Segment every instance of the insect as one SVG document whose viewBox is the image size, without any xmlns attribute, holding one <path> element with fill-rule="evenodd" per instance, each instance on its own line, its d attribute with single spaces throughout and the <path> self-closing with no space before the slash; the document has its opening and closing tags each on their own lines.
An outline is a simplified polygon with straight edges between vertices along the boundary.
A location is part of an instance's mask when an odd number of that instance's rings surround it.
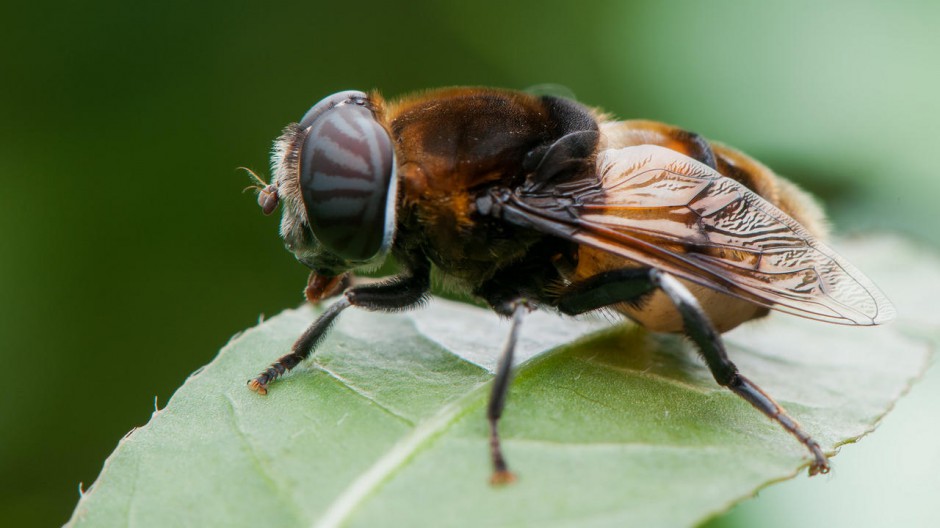
<svg viewBox="0 0 940 528">
<path fill-rule="evenodd" d="M 745 154 L 682 129 L 650 121 L 617 121 L 602 112 L 565 98 L 486 88 L 453 88 L 425 92 L 388 102 L 375 92 L 343 91 L 321 100 L 277 139 L 272 156 L 273 182 L 259 187 L 259 203 L 266 215 L 283 205 L 280 232 L 288 250 L 312 271 L 305 293 L 311 302 L 341 294 L 282 357 L 248 383 L 251 389 L 265 395 L 271 383 L 311 355 L 338 315 L 349 307 L 391 312 L 418 307 L 428 296 L 432 268 L 450 285 L 477 297 L 513 323 L 498 365 L 487 410 L 494 484 L 514 480 L 501 450 L 498 425 L 506 400 L 517 333 L 526 313 L 539 308 L 573 315 L 611 307 L 652 331 L 684 334 L 692 341 L 716 380 L 783 427 L 810 451 L 809 475 L 829 472 L 829 461 L 818 443 L 769 395 L 740 372 L 728 356 L 719 334 L 774 310 L 844 325 L 875 325 L 893 318 L 893 306 L 871 281 L 820 241 L 824 234 L 822 212 L 805 193 Z M 402 266 L 399 274 L 382 283 L 345 287 L 350 271 L 378 264 L 389 254 Z"/>
</svg>

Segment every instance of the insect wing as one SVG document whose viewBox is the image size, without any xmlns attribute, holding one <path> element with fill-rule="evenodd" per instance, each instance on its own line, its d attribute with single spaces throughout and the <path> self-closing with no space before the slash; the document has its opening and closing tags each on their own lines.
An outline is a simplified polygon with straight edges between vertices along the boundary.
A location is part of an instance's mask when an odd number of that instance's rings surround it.
<svg viewBox="0 0 940 528">
<path fill-rule="evenodd" d="M 771 308 L 809 318 L 846 325 L 872 325 L 885 322 L 894 317 L 894 308 L 881 291 L 863 274 L 814 237 L 794 219 L 735 180 L 723 176 L 707 166 L 670 149 L 650 144 L 602 151 L 596 160 L 597 178 L 567 183 L 545 190 L 518 189 L 505 204 L 505 218 L 672 273 L 679 277 Z"/>
</svg>

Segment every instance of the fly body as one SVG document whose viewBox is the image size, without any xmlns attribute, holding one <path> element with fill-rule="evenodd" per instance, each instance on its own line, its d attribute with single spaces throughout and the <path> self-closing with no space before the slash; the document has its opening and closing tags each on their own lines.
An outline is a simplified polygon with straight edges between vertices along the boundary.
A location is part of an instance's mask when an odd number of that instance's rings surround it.
<svg viewBox="0 0 940 528">
<path fill-rule="evenodd" d="M 432 270 L 514 322 L 498 368 L 488 409 L 494 484 L 513 480 L 500 446 L 498 424 L 505 403 L 517 330 L 529 310 L 547 309 L 573 315 L 611 307 L 652 331 L 684 333 L 695 345 L 719 383 L 742 397 L 797 438 L 811 452 L 810 475 L 830 470 L 819 444 L 765 392 L 741 374 L 727 355 L 719 333 L 776 310 L 826 322 L 849 325 L 875 325 L 893 317 L 892 305 L 871 281 L 823 243 L 826 223 L 818 206 L 808 195 L 747 155 L 680 128 L 649 121 L 621 121 L 569 99 L 487 88 L 450 88 L 386 102 L 378 93 L 340 92 L 321 100 L 277 139 L 272 159 L 273 182 L 259 187 L 259 203 L 266 215 L 282 204 L 281 234 L 289 251 L 312 271 L 306 292 L 312 303 L 334 294 L 340 295 L 283 356 L 249 383 L 250 388 L 264 395 L 271 383 L 310 355 L 340 312 L 352 306 L 385 312 L 416 308 L 428 295 Z M 401 265 L 401 273 L 381 283 L 347 287 L 350 272 L 378 265 L 389 254 Z"/>
</svg>

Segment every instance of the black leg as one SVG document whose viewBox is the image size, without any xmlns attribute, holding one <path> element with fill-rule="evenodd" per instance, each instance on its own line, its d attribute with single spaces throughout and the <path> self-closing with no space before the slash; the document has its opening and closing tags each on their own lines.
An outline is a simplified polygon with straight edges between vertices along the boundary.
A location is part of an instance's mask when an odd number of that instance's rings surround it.
<svg viewBox="0 0 940 528">
<path fill-rule="evenodd" d="M 650 268 L 630 268 L 610 271 L 599 274 L 571 285 L 551 303 L 563 313 L 570 315 L 575 315 L 620 303 L 637 304 L 656 287 L 650 279 Z"/>
<path fill-rule="evenodd" d="M 292 346 L 291 352 L 280 358 L 257 377 L 248 381 L 248 388 L 263 395 L 267 393 L 268 385 L 282 375 L 293 368 L 310 355 L 320 340 L 326 333 L 339 313 L 351 306 L 348 298 L 344 295 L 330 306 L 320 317 L 315 320 Z"/>
<path fill-rule="evenodd" d="M 498 428 L 498 423 L 504 409 L 511 379 L 514 351 L 517 342 L 519 329 L 525 314 L 532 308 L 524 301 L 518 300 L 511 303 L 512 325 L 508 339 L 497 367 L 487 410 L 487 414 L 490 430 L 490 449 L 493 471 L 490 482 L 495 485 L 512 483 L 515 479 L 514 474 L 510 472 L 502 452 Z"/>
<path fill-rule="evenodd" d="M 371 284 L 354 287 L 346 291 L 345 295 L 353 306 L 360 307 L 372 311 L 396 312 L 410 309 L 426 301 L 430 286 L 429 270 L 423 269 L 411 275 L 400 276 L 383 283 Z"/>
<path fill-rule="evenodd" d="M 720 336 L 706 316 L 695 298 L 679 281 L 664 272 L 654 269 L 649 272 L 653 283 L 664 291 L 677 308 L 682 317 L 687 335 L 695 343 L 717 382 L 733 391 L 797 438 L 811 453 L 814 459 L 809 468 L 809 474 L 828 473 L 830 469 L 828 460 L 817 442 L 804 431 L 795 419 L 789 416 L 786 411 L 758 386 L 738 373 L 737 367 L 728 357 Z"/>
<path fill-rule="evenodd" d="M 721 338 L 692 294 L 675 278 L 656 269 L 641 268 L 610 271 L 571 285 L 552 302 L 563 313 L 574 315 L 619 303 L 638 303 L 655 288 L 661 288 L 675 305 L 683 319 L 685 332 L 697 347 L 717 382 L 733 391 L 793 435 L 810 451 L 814 460 L 809 469 L 810 474 L 827 473 L 830 468 L 828 460 L 815 440 L 810 437 L 792 417 L 766 393 L 755 384 L 739 373 L 737 368 L 728 357 Z"/>
<path fill-rule="evenodd" d="M 317 319 L 312 323 L 291 348 L 291 352 L 281 357 L 257 377 L 248 382 L 249 388 L 263 395 L 267 393 L 268 385 L 282 375 L 310 356 L 320 341 L 326 334 L 335 319 L 342 311 L 351 306 L 356 306 L 375 311 L 401 311 L 421 303 L 426 299 L 429 286 L 429 271 L 425 266 L 412 274 L 394 278 L 385 283 L 366 285 L 350 288 Z"/>
</svg>

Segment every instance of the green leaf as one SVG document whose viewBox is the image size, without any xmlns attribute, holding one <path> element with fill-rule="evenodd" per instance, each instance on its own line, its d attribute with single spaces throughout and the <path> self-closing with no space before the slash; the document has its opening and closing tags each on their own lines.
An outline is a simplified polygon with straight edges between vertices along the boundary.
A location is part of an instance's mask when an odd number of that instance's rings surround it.
<svg viewBox="0 0 940 528">
<path fill-rule="evenodd" d="M 489 487 L 488 433 L 484 414 L 491 373 L 509 327 L 489 311 L 436 299 L 429 308 L 393 315 L 347 310 L 312 361 L 273 385 L 267 398 L 248 391 L 244 382 L 284 352 L 317 314 L 309 307 L 287 311 L 232 339 L 213 362 L 190 378 L 147 425 L 128 434 L 108 459 L 96 483 L 81 499 L 68 526 L 520 526 L 676 526 L 696 524 L 775 481 L 792 477 L 809 462 L 802 445 L 735 395 L 717 386 L 695 353 L 682 340 L 596 320 L 571 320 L 536 312 L 526 320 L 520 342 L 521 359 L 502 424 L 506 456 L 520 479 L 510 487 Z M 869 432 L 924 368 L 929 355 L 926 343 L 903 332 L 906 323 L 873 328 L 839 327 L 776 314 L 726 334 L 729 352 L 742 371 L 774 396 L 831 452 Z M 875 278 L 889 270 L 889 261 L 873 254 L 877 269 L 866 269 L 865 256 L 855 261 Z"/>
</svg>

